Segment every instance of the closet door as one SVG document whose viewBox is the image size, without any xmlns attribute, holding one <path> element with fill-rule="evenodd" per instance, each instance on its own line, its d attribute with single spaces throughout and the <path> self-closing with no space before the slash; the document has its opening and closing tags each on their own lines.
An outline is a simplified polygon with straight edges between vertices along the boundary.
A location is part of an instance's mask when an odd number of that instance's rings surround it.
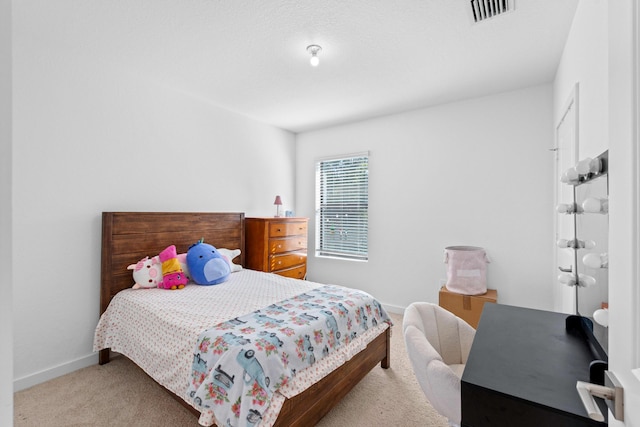
<svg viewBox="0 0 640 427">
<path fill-rule="evenodd" d="M 556 143 L 555 152 L 556 156 L 555 205 L 571 203 L 574 199 L 572 186 L 560 181 L 562 173 L 576 164 L 578 157 L 578 86 L 577 82 L 567 101 L 560 120 L 556 128 Z M 553 281 L 556 285 L 554 296 L 554 307 L 556 311 L 572 314 L 576 313 L 575 291 L 572 287 L 560 285 L 556 277 L 564 272 L 575 272 L 574 258 L 573 251 L 555 246 L 556 260 Z M 557 214 L 555 228 L 555 240 L 575 238 L 573 215 Z"/>
</svg>

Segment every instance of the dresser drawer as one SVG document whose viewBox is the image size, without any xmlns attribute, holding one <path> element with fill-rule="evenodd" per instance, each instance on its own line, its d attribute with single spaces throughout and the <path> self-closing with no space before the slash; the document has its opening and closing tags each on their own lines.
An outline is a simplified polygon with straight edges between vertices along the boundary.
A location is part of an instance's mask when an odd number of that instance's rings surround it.
<svg viewBox="0 0 640 427">
<path fill-rule="evenodd" d="M 289 277 L 302 279 L 306 278 L 308 218 L 298 217 L 257 217 L 245 219 L 245 267 L 254 270 L 277 273 Z"/>
<path fill-rule="evenodd" d="M 285 252 L 295 251 L 300 250 L 306 250 L 307 244 L 307 240 L 306 236 L 298 236 L 291 238 L 273 239 L 269 239 L 269 254 L 277 254 Z"/>
<path fill-rule="evenodd" d="M 281 237 L 297 235 L 307 235 L 307 221 L 299 221 L 297 222 L 291 222 L 281 223 L 277 222 L 269 224 L 269 237 Z"/>
<path fill-rule="evenodd" d="M 271 271 L 275 271 L 290 268 L 296 266 L 304 265 L 306 262 L 307 253 L 299 252 L 280 255 L 274 255 L 270 256 L 270 267 Z"/>
<path fill-rule="evenodd" d="M 306 265 L 301 266 L 283 270 L 276 271 L 273 273 L 283 276 L 298 279 L 304 279 L 306 276 Z"/>
</svg>

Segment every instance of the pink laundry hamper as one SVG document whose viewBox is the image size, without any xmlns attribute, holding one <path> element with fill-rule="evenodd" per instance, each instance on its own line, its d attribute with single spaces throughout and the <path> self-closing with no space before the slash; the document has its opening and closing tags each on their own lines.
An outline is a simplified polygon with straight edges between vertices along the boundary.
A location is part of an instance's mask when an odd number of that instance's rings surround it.
<svg viewBox="0 0 640 427">
<path fill-rule="evenodd" d="M 483 248 L 471 246 L 451 246 L 444 248 L 445 256 L 444 261 L 447 265 L 447 277 L 446 288 L 452 292 L 467 295 L 479 295 L 487 293 L 486 278 L 486 264 L 490 262 L 488 256 Z"/>
</svg>

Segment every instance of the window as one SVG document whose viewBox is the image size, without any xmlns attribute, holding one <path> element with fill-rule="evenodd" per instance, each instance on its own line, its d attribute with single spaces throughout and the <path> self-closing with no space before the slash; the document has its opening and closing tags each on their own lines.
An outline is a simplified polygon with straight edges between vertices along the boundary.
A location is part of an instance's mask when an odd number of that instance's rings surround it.
<svg viewBox="0 0 640 427">
<path fill-rule="evenodd" d="M 337 257 L 349 259 L 368 260 L 368 153 L 338 158 L 324 159 L 316 163 L 316 255 L 321 256 Z"/>
</svg>

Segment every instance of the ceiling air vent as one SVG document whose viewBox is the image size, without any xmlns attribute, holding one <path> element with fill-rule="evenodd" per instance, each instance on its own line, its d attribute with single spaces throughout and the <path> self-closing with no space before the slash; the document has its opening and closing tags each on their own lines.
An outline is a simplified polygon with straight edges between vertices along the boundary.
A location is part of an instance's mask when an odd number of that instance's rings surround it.
<svg viewBox="0 0 640 427">
<path fill-rule="evenodd" d="M 470 4 L 473 18 L 476 23 L 485 21 L 503 14 L 514 10 L 514 0 L 470 0 Z"/>
</svg>

